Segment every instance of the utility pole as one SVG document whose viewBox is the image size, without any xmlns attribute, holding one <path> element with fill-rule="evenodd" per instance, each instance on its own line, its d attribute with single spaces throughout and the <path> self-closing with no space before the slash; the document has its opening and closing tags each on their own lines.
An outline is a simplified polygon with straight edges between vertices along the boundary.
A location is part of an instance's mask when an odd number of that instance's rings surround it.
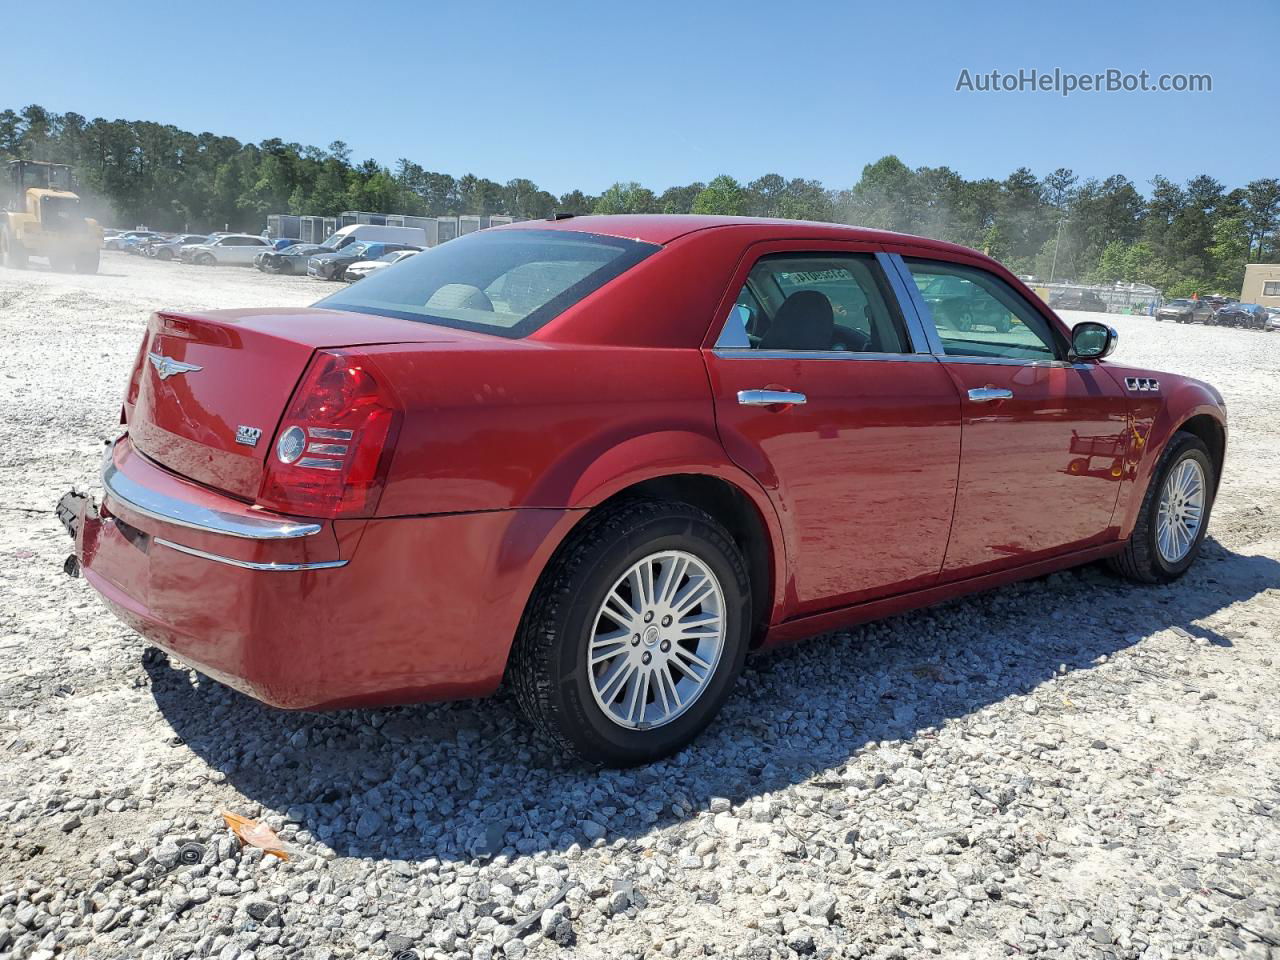
<svg viewBox="0 0 1280 960">
<path fill-rule="evenodd" d="M 1056 275 L 1056 267 L 1061 241 L 1062 229 L 1063 225 L 1066 221 L 1066 217 L 1059 221 L 1055 243 L 1055 247 L 1053 259 L 1051 267 L 1051 274 L 1049 279 L 1049 283 L 1053 283 Z"/>
</svg>

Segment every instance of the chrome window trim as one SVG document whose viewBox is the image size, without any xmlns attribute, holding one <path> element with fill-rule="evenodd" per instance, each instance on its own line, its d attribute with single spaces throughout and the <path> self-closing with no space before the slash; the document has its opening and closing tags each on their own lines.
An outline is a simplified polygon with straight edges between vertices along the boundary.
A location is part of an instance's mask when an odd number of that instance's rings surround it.
<svg viewBox="0 0 1280 960">
<path fill-rule="evenodd" d="M 253 571 L 278 572 L 291 572 L 340 568 L 348 564 L 347 560 L 324 561 L 295 563 L 252 562 L 223 556 L 176 543 L 163 538 L 153 537 L 153 542 L 182 553 L 215 562 Z"/>
<path fill-rule="evenodd" d="M 1066 361 L 1055 359 L 1051 360 L 1027 358 L 988 357 L 969 355 L 944 355 L 934 358 L 945 363 L 974 364 L 1055 368 L 1090 369 L 1092 365 L 1087 363 Z"/>
<path fill-rule="evenodd" d="M 150 489 L 126 476 L 109 460 L 103 467 L 102 480 L 107 493 L 125 506 L 147 517 L 195 530 L 254 540 L 292 539 L 317 534 L 323 529 L 319 523 L 270 518 L 242 517 L 203 507 Z"/>
<path fill-rule="evenodd" d="M 743 359 L 747 358 L 770 359 L 837 360 L 933 362 L 940 358 L 928 353 L 886 353 L 835 351 L 798 351 L 766 350 L 738 347 L 717 347 L 712 350 L 714 356 L 721 359 Z"/>
</svg>

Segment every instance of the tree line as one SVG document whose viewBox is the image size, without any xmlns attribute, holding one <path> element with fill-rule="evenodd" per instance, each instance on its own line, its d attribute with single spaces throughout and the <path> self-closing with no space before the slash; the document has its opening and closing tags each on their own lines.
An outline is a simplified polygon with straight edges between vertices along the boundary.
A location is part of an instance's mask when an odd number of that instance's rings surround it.
<svg viewBox="0 0 1280 960">
<path fill-rule="evenodd" d="M 1003 178 L 968 179 L 946 166 L 910 168 L 892 154 L 866 166 L 852 187 L 834 190 L 815 180 L 767 174 L 745 183 L 726 175 L 657 192 L 636 182 L 617 182 L 597 196 L 576 189 L 558 196 L 521 177 L 501 183 L 469 173 L 460 177 L 430 170 L 405 157 L 388 167 L 370 159 L 356 163 L 346 143 L 336 140 L 325 149 L 271 138 L 258 143 L 146 121 L 93 119 L 34 106 L 0 111 L 0 159 L 25 158 L 73 164 L 87 207 L 110 224 L 172 229 L 260 230 L 271 212 L 331 216 L 348 209 L 431 216 L 505 214 L 520 218 L 542 218 L 554 213 L 696 213 L 763 216 L 848 223 L 928 236 L 982 249 L 1018 273 L 1045 279 L 1152 283 L 1168 296 L 1239 291 L 1245 262 L 1280 262 L 1280 179 L 1264 178 L 1233 188 L 1204 173 L 1180 184 L 1157 175 L 1146 195 L 1124 175 L 1082 179 L 1065 167 L 1039 177 L 1023 166 Z"/>
</svg>

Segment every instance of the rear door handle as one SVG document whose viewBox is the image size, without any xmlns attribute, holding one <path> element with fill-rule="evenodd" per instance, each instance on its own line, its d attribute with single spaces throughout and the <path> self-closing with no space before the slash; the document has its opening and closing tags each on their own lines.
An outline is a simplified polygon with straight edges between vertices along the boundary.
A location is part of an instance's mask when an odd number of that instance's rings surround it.
<svg viewBox="0 0 1280 960">
<path fill-rule="evenodd" d="M 968 390 L 968 396 L 971 401 L 976 402 L 990 402 L 1000 400 L 1012 399 L 1013 393 L 1011 390 L 1002 388 L 983 387 Z"/>
<path fill-rule="evenodd" d="M 802 393 L 780 390 L 760 389 L 740 390 L 737 395 L 739 405 L 756 406 L 795 405 L 804 405 L 807 401 L 806 396 Z"/>
</svg>

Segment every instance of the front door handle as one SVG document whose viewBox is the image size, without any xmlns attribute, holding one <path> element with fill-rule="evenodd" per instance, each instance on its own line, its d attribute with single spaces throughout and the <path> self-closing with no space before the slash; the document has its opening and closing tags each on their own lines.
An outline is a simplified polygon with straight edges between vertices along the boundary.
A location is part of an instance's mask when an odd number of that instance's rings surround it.
<svg viewBox="0 0 1280 960">
<path fill-rule="evenodd" d="M 762 389 L 740 390 L 737 395 L 739 405 L 756 406 L 795 405 L 804 405 L 807 401 L 806 396 L 802 393 L 780 390 Z"/>
<path fill-rule="evenodd" d="M 968 396 L 971 401 L 976 402 L 990 402 L 1000 400 L 1012 399 L 1013 393 L 1011 390 L 1002 388 L 983 387 L 968 390 Z"/>
</svg>

